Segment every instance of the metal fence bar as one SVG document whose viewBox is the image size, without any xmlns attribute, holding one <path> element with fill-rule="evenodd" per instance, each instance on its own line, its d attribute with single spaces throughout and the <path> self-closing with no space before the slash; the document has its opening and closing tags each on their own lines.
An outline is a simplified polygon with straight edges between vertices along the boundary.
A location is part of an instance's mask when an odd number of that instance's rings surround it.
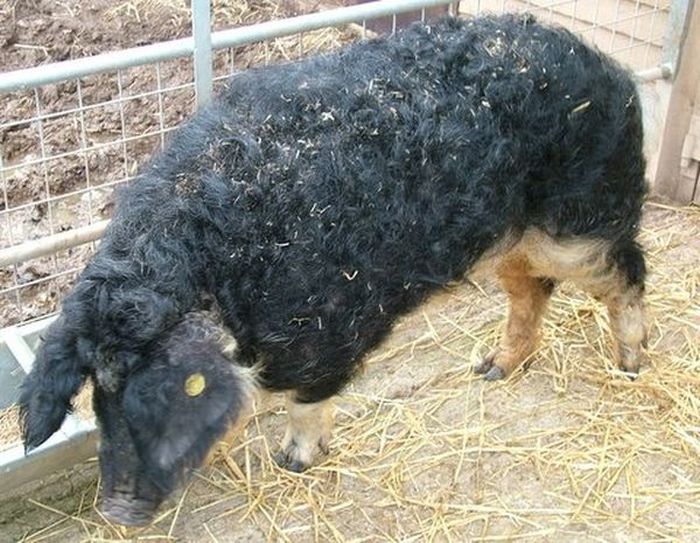
<svg viewBox="0 0 700 543">
<path fill-rule="evenodd" d="M 56 252 L 99 239 L 110 221 L 104 220 L 85 226 L 68 231 L 44 237 L 0 250 L 0 268 L 35 258 L 52 254 Z"/>
<path fill-rule="evenodd" d="M 649 34 L 650 36 L 654 36 L 654 32 L 656 27 L 657 15 L 659 11 L 658 0 L 656 0 L 655 3 L 653 12 L 651 16 L 651 20 Z M 651 39 L 647 40 L 643 60 L 643 64 L 646 65 L 648 61 L 649 55 L 651 51 L 652 41 Z"/>
<path fill-rule="evenodd" d="M 90 167 L 87 154 L 85 151 L 88 145 L 88 139 L 86 127 L 84 105 L 81 80 L 77 80 L 76 89 L 79 107 L 80 147 L 82 151 L 83 167 L 85 172 L 86 186 L 88 197 L 88 213 L 91 220 L 93 213 L 93 198 L 90 171 Z"/>
<path fill-rule="evenodd" d="M 43 126 L 43 122 L 37 122 L 36 127 L 39 138 L 39 142 L 40 158 L 38 159 L 41 166 L 43 176 L 45 193 L 47 201 L 51 199 L 50 184 L 47 163 L 46 165 L 47 155 Z M 36 87 L 33 92 L 37 118 L 42 116 L 42 111 L 40 95 Z M 52 235 L 55 231 L 54 226 L 52 205 L 48 204 L 47 207 L 47 214 L 49 222 L 49 228 Z"/>
<path fill-rule="evenodd" d="M 662 62 L 671 64 L 674 68 L 678 61 L 680 53 L 680 45 L 686 25 L 686 20 L 693 0 L 673 0 L 671 6 L 668 22 L 664 38 L 664 44 L 662 52 Z"/>
<path fill-rule="evenodd" d="M 36 67 L 8 72 L 4 73 L 0 81 L 0 92 L 8 92 L 29 89 L 74 78 L 78 78 L 103 72 L 112 71 L 183 57 L 191 54 L 194 49 L 194 41 L 192 37 L 188 37 L 139 47 L 120 50 L 83 58 L 49 64 Z"/>
<path fill-rule="evenodd" d="M 122 153 L 124 169 L 124 177 L 129 177 L 128 156 L 127 146 L 126 125 L 124 107 L 124 92 L 122 78 L 122 70 L 117 71 L 118 100 L 121 135 L 119 142 L 121 142 L 122 148 Z"/>
<path fill-rule="evenodd" d="M 211 101 L 213 86 L 212 43 L 211 38 L 211 11 L 210 0 L 192 0 L 192 23 L 194 43 L 194 66 L 196 97 L 197 106 L 202 107 Z"/>
<path fill-rule="evenodd" d="M 156 72 L 158 108 L 158 117 L 160 137 L 160 145 L 161 151 L 165 146 L 165 114 L 163 104 L 163 89 L 160 66 L 160 62 L 155 64 Z"/>
<path fill-rule="evenodd" d="M 649 82 L 662 79 L 668 79 L 672 77 L 673 73 L 673 66 L 669 63 L 665 63 L 649 69 L 640 71 L 635 73 L 635 76 L 638 81 L 645 82 Z"/>
</svg>

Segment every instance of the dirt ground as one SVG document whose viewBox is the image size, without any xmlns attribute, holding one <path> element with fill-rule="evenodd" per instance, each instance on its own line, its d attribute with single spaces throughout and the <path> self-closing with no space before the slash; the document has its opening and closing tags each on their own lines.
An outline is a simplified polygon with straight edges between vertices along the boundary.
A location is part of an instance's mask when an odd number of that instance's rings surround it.
<svg viewBox="0 0 700 543">
<path fill-rule="evenodd" d="M 542 346 L 529 367 L 504 382 L 487 384 L 472 373 L 471 366 L 496 340 L 505 310 L 505 298 L 492 284 L 455 286 L 400 323 L 386 344 L 371 357 L 364 372 L 337 401 L 336 428 L 329 456 L 303 476 L 282 471 L 269 459 L 283 432 L 284 413 L 278 398 L 261 399 L 257 414 L 230 450 L 196 475 L 190 485 L 167 503 L 157 522 L 147 529 L 126 531 L 105 522 L 95 508 L 98 474 L 95 460 L 14 494 L 0 504 L 0 540 L 7 541 L 415 541 L 700 541 L 700 401 L 700 306 L 698 302 L 700 243 L 700 210 L 648 204 L 642 236 L 650 267 L 647 298 L 650 342 L 641 376 L 634 383 L 618 373 L 611 360 L 607 321 L 600 304 L 566 285 L 557 291 L 545 321 Z"/>
</svg>

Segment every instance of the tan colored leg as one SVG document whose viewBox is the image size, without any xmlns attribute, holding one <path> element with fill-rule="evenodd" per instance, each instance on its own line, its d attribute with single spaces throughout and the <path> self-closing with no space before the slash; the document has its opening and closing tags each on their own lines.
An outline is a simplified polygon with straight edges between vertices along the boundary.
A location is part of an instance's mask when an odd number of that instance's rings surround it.
<svg viewBox="0 0 700 543">
<path fill-rule="evenodd" d="M 525 231 L 520 240 L 496 267 L 496 272 L 509 296 L 510 306 L 507 329 L 498 349 L 485 358 L 476 368 L 477 372 L 484 373 L 487 379 L 492 380 L 504 377 L 532 353 L 535 347 L 536 333 L 550 290 L 544 282 L 533 277 L 548 277 L 559 281 L 570 280 L 606 304 L 610 315 L 611 331 L 617 344 L 616 355 L 622 369 L 633 374 L 638 371 L 646 338 L 644 322 L 643 298 L 646 269 L 643 251 L 633 239 L 622 239 L 615 242 L 592 238 L 578 238 L 558 240 L 536 229 Z"/>
<path fill-rule="evenodd" d="M 286 398 L 286 403 L 288 414 L 288 424 L 282 443 L 282 451 L 275 458 L 280 466 L 295 472 L 301 472 L 311 466 L 318 452 L 328 454 L 328 444 L 330 440 L 333 422 L 333 411 L 331 399 L 315 403 L 300 403 L 295 400 L 295 393 L 287 393 Z"/>
<path fill-rule="evenodd" d="M 597 270 L 591 269 L 587 277 L 577 277 L 576 282 L 584 289 L 606 304 L 608 310 L 612 335 L 616 345 L 615 354 L 617 362 L 621 369 L 634 375 L 638 373 L 642 356 L 642 350 L 646 342 L 646 333 L 643 301 L 645 268 L 644 257 L 640 248 L 633 242 L 621 243 L 617 249 L 611 248 Z"/>
<path fill-rule="evenodd" d="M 646 332 L 643 300 L 644 288 L 643 281 L 639 280 L 636 284 L 631 284 L 624 272 L 616 268 L 611 268 L 604 273 L 600 273 L 596 279 L 580 281 L 579 285 L 607 305 L 611 331 L 615 345 L 615 355 L 616 361 L 622 370 L 635 375 L 639 372 L 642 355 L 642 349 L 646 343 Z"/>
<path fill-rule="evenodd" d="M 646 332 L 644 322 L 644 313 L 641 289 L 634 287 L 615 292 L 605 299 L 608 309 L 611 329 L 616 345 L 616 358 L 621 369 L 635 375 L 639 372 L 642 355 L 642 349 L 646 342 Z"/>
<path fill-rule="evenodd" d="M 539 327 L 546 305 L 554 286 L 550 280 L 530 276 L 531 268 L 525 257 L 518 257 L 505 260 L 497 268 L 498 277 L 509 298 L 509 310 L 506 331 L 501 340 L 499 347 L 486 356 L 475 368 L 475 372 L 485 374 L 486 380 L 496 380 L 507 376 L 523 362 L 535 349 Z"/>
</svg>

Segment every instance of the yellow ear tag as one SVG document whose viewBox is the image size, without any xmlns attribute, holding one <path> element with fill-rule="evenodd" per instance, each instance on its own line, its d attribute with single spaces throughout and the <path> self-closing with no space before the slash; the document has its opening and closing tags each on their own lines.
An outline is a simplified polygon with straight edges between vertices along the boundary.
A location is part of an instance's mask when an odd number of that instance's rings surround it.
<svg viewBox="0 0 700 543">
<path fill-rule="evenodd" d="M 185 385 L 185 391 L 188 396 L 193 397 L 199 396 L 203 392 L 206 387 L 206 380 L 203 374 L 199 373 L 193 373 L 186 378 Z"/>
</svg>

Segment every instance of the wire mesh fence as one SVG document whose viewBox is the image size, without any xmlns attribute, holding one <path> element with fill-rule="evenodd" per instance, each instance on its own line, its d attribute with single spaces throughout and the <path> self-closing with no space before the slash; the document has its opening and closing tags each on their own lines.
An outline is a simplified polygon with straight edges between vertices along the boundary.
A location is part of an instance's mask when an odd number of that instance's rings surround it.
<svg viewBox="0 0 700 543">
<path fill-rule="evenodd" d="M 527 11 L 547 21 L 565 26 L 636 71 L 640 71 L 653 67 L 660 62 L 671 4 L 671 0 L 469 0 L 460 2 L 460 11 L 465 14 L 475 14 L 485 11 L 499 12 L 512 11 Z"/>
<path fill-rule="evenodd" d="M 194 94 L 191 59 L 184 59 L 93 76 L 1 96 L 4 109 L 10 112 L 0 126 L 3 142 L 0 169 L 2 200 L 0 246 L 7 247 L 103 221 L 110 216 L 112 191 L 116 187 L 133 179 L 139 167 L 152 152 L 164 144 L 167 135 L 191 113 Z M 56 301 L 68 286 L 93 249 L 90 245 L 67 248 L 54 254 L 2 268 L 0 272 L 1 326 L 37 318 L 54 310 Z"/>
<path fill-rule="evenodd" d="M 96 240 L 112 209 L 113 188 L 132 181 L 149 155 L 166 144 L 167 136 L 193 112 L 195 100 L 193 57 L 187 56 L 138 66 L 66 79 L 32 89 L 0 93 L 0 191 L 0 250 L 20 248 L 51 236 L 56 242 L 45 250 L 29 251 L 30 258 L 19 258 L 6 250 L 0 260 L 0 327 L 30 321 L 51 314 L 95 247 Z M 639 72 L 654 67 L 661 61 L 671 1 L 655 0 L 467 0 L 449 8 L 465 16 L 486 12 L 530 11 L 542 19 L 564 25 Z M 367 23 L 360 19 L 355 29 L 331 27 L 258 41 L 214 51 L 213 72 L 215 86 L 223 84 L 233 72 L 256 65 L 287 60 L 335 48 L 369 33 Z M 395 30 L 399 23 L 396 16 L 389 17 L 387 31 Z M 412 14 L 414 19 L 426 19 L 424 8 Z M 402 1 L 396 1 L 397 13 Z"/>
</svg>

